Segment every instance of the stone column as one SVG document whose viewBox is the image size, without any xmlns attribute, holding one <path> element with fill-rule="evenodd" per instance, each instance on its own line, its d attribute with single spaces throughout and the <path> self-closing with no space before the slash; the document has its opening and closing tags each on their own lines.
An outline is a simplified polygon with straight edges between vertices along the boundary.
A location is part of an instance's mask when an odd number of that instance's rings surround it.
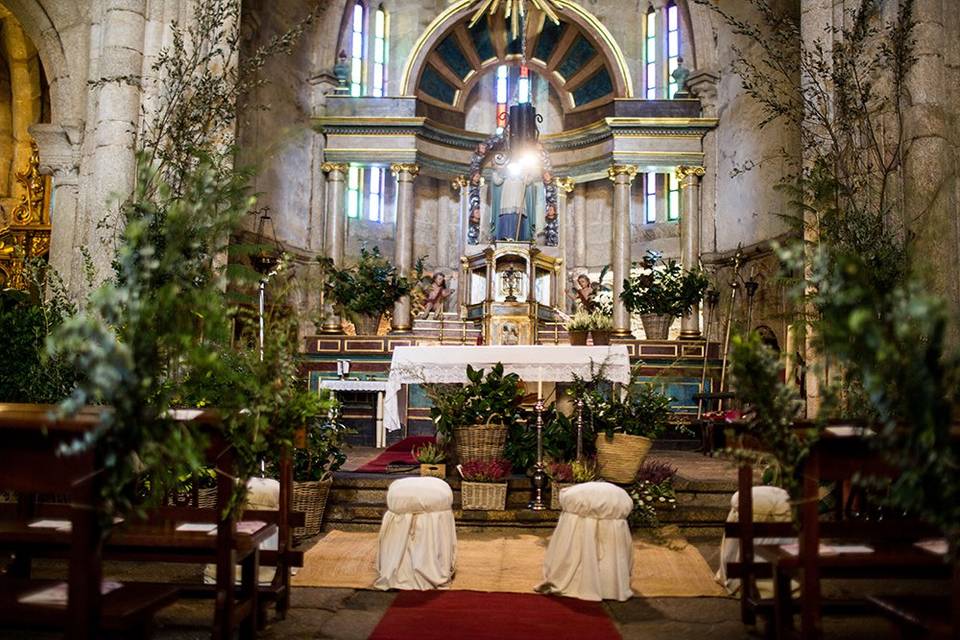
<svg viewBox="0 0 960 640">
<path fill-rule="evenodd" d="M 630 165 L 613 165 L 608 170 L 608 177 L 614 183 L 613 206 L 612 270 L 613 276 L 613 335 L 620 337 L 631 337 L 630 316 L 620 296 L 624 289 L 623 282 L 629 275 L 631 264 L 631 239 L 630 235 L 631 217 L 631 185 L 637 172 L 637 167 Z"/>
<path fill-rule="evenodd" d="M 575 185 L 574 197 L 573 195 L 574 213 L 573 217 L 575 233 L 574 267 L 579 268 L 585 268 L 587 265 L 587 247 L 586 234 L 587 230 L 586 203 L 586 183 Z"/>
<path fill-rule="evenodd" d="M 700 260 L 700 179 L 706 173 L 703 166 L 681 166 L 676 167 L 676 174 L 682 193 L 683 208 L 680 219 L 681 253 L 681 263 L 684 269 L 688 270 L 698 268 Z M 695 305 L 690 312 L 681 318 L 681 326 L 680 339 L 700 339 L 699 305 Z"/>
<path fill-rule="evenodd" d="M 451 184 L 452 188 L 459 193 L 459 197 L 456 222 L 456 248 L 457 254 L 456 263 L 459 269 L 459 280 L 457 288 L 458 314 L 464 305 L 469 304 L 469 280 L 468 275 L 461 262 L 465 256 L 467 225 L 469 214 L 469 181 L 467 177 L 462 175 L 456 177 Z"/>
<path fill-rule="evenodd" d="M 574 182 L 572 178 L 568 177 L 556 178 L 557 190 L 557 215 L 559 230 L 558 254 L 561 260 L 561 264 L 564 269 L 571 263 L 570 256 L 572 252 L 570 247 L 571 243 L 570 212 L 571 208 L 570 203 L 570 195 L 574 188 Z"/>
<path fill-rule="evenodd" d="M 414 236 L 414 201 L 413 182 L 419 172 L 419 167 L 415 164 L 402 163 L 391 165 L 391 170 L 397 180 L 396 205 L 396 241 L 395 262 L 402 276 L 407 277 L 413 272 Z M 405 296 L 395 303 L 392 324 L 392 332 L 408 332 L 412 330 L 411 300 L 409 296 Z"/>
<path fill-rule="evenodd" d="M 91 176 L 85 178 L 93 187 L 86 192 L 85 217 L 82 230 L 96 270 L 98 283 L 110 276 L 114 256 L 113 235 L 122 225 L 118 204 L 128 198 L 134 186 L 136 162 L 135 151 L 137 130 L 141 115 L 141 90 L 138 83 L 128 82 L 124 78 L 139 77 L 143 70 L 143 49 L 145 33 L 145 0 L 107 0 L 104 4 L 99 38 L 103 45 L 95 64 L 95 80 L 104 82 L 94 89 L 95 97 L 91 166 Z M 101 225 L 105 205 L 108 209 L 106 226 Z"/>
<path fill-rule="evenodd" d="M 327 174 L 326 189 L 326 229 L 324 249 L 326 255 L 338 267 L 343 266 L 346 224 L 344 206 L 344 183 L 346 174 L 349 169 L 348 164 L 326 162 L 321 165 L 321 171 Z M 324 321 L 320 332 L 328 334 L 335 334 L 342 333 L 341 319 L 329 301 L 325 299 L 324 306 Z"/>
</svg>

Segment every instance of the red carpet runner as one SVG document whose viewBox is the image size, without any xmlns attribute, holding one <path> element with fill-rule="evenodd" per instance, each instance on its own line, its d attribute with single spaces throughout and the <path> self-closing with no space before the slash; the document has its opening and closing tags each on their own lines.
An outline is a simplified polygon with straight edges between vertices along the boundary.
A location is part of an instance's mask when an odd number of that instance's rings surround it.
<svg viewBox="0 0 960 640">
<path fill-rule="evenodd" d="M 385 473 L 389 464 L 393 463 L 411 465 L 418 464 L 413 457 L 411 450 L 435 441 L 434 436 L 410 436 L 389 447 L 382 454 L 355 470 L 359 472 L 372 473 Z"/>
<path fill-rule="evenodd" d="M 621 637 L 600 603 L 535 594 L 495 593 L 464 591 L 401 591 L 369 638 L 373 640 L 531 640 L 538 639 L 561 640 L 619 640 Z"/>
</svg>

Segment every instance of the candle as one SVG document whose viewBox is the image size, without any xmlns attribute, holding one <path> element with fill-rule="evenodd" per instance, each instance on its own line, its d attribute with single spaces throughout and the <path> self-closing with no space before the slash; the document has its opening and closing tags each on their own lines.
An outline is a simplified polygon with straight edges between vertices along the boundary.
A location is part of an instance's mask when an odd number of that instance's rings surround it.
<svg viewBox="0 0 960 640">
<path fill-rule="evenodd" d="M 537 396 L 538 400 L 543 400 L 543 369 L 541 366 L 538 371 L 538 377 Z"/>
</svg>

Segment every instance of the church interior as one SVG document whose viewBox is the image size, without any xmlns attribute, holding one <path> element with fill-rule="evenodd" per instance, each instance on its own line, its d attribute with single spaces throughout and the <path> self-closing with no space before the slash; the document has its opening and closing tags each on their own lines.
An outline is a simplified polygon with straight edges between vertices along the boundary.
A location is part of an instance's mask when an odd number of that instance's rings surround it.
<svg viewBox="0 0 960 640">
<path fill-rule="evenodd" d="M 411 639 L 960 638 L 960 13 L 950 0 L 0 0 L 0 507 L 0 638 L 337 638 Z"/>
</svg>

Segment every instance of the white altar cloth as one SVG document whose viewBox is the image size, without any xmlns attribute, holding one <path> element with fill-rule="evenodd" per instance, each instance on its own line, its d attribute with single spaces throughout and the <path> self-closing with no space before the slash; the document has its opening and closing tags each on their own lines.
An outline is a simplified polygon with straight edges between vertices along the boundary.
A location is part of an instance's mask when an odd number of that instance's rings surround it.
<svg viewBox="0 0 960 640">
<path fill-rule="evenodd" d="M 377 396 L 375 422 L 375 441 L 378 448 L 386 448 L 386 432 L 384 428 L 384 396 L 387 386 L 385 381 L 342 379 L 321 379 L 320 387 L 336 392 L 375 392 Z"/>
<path fill-rule="evenodd" d="M 385 397 L 384 422 L 387 430 L 392 431 L 401 428 L 397 396 L 402 384 L 439 383 L 467 383 L 466 371 L 467 365 L 488 370 L 497 363 L 503 363 L 505 373 L 517 373 L 525 382 L 534 383 L 541 379 L 547 382 L 572 382 L 575 375 L 588 379 L 593 371 L 605 364 L 604 375 L 613 382 L 628 383 L 630 378 L 629 354 L 626 345 L 594 346 L 538 345 L 517 346 L 399 346 L 394 349 Z"/>
</svg>

